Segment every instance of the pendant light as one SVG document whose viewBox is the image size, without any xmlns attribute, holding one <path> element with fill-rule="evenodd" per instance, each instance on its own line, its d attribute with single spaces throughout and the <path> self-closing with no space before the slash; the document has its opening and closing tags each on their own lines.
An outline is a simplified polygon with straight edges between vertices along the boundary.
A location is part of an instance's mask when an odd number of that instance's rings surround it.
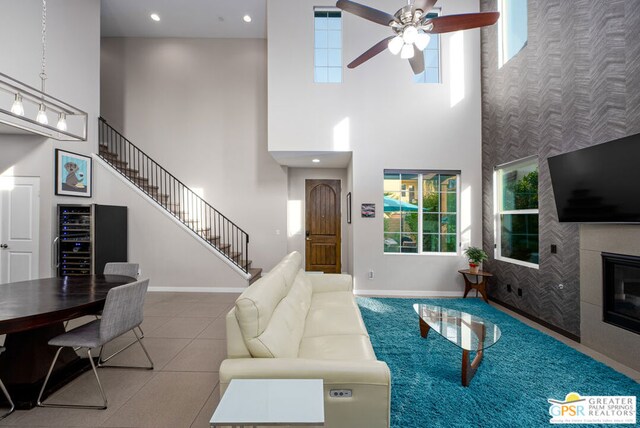
<svg viewBox="0 0 640 428">
<path fill-rule="evenodd" d="M 47 24 L 47 0 L 42 0 L 41 31 L 41 70 L 39 75 L 41 82 L 40 89 L 35 88 L 0 72 L 0 124 L 9 126 L 0 127 L 0 132 L 7 134 L 15 133 L 10 129 L 14 128 L 58 140 L 71 141 L 87 141 L 87 125 L 88 117 L 87 113 L 65 102 L 46 93 L 46 84 L 47 76 L 46 72 Z M 58 121 L 51 125 L 49 115 L 58 117 Z"/>
</svg>

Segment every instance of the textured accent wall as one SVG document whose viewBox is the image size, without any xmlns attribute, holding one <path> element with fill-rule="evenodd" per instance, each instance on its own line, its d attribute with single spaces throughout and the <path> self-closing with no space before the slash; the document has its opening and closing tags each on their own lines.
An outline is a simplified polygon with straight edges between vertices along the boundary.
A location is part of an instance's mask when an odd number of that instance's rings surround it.
<svg viewBox="0 0 640 428">
<path fill-rule="evenodd" d="M 640 132 L 640 0 L 528 0 L 528 45 L 502 68 L 498 67 L 498 26 L 482 29 L 483 213 L 483 246 L 490 255 L 494 250 L 493 182 L 493 166 L 532 155 L 539 156 L 540 269 L 536 270 L 494 260 L 487 262 L 485 267 L 496 275 L 490 295 L 573 334 L 580 334 L 579 257 L 579 225 L 558 223 L 546 158 Z M 497 10 L 497 0 L 481 0 L 481 11 Z M 523 289 L 523 296 L 507 292 L 506 283 Z M 550 244 L 558 245 L 558 254 L 550 254 Z"/>
</svg>

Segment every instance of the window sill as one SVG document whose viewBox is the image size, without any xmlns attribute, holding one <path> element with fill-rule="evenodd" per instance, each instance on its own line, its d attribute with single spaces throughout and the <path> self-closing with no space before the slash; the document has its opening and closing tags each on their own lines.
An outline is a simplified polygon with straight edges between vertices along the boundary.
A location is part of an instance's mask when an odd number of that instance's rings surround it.
<svg viewBox="0 0 640 428">
<path fill-rule="evenodd" d="M 538 270 L 539 268 L 539 264 L 536 264 L 519 260 L 505 257 L 495 257 L 495 260 L 513 264 L 522 266 Z"/>
</svg>

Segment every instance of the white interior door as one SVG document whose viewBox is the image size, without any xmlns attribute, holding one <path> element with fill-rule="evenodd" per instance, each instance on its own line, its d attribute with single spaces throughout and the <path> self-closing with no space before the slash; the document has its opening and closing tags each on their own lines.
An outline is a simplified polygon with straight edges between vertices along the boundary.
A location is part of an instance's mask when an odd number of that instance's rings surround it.
<svg viewBox="0 0 640 428">
<path fill-rule="evenodd" d="M 0 284 L 34 279 L 38 277 L 39 255 L 39 214 L 40 182 L 39 177 L 10 177 L 2 176 L 0 180 Z"/>
</svg>

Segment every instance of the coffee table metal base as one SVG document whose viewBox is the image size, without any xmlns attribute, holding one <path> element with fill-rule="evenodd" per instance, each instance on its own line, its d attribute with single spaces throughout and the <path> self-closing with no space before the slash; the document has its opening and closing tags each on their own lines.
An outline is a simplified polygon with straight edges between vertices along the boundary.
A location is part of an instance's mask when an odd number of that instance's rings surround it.
<svg viewBox="0 0 640 428">
<path fill-rule="evenodd" d="M 480 329 L 478 336 L 480 340 L 478 346 L 478 350 L 474 359 L 470 362 L 470 351 L 462 349 L 462 359 L 461 382 L 463 386 L 468 387 L 483 359 L 483 339 L 485 335 L 485 328 L 483 325 Z M 423 338 L 427 338 L 430 328 L 430 326 L 419 316 L 420 333 Z"/>
</svg>

